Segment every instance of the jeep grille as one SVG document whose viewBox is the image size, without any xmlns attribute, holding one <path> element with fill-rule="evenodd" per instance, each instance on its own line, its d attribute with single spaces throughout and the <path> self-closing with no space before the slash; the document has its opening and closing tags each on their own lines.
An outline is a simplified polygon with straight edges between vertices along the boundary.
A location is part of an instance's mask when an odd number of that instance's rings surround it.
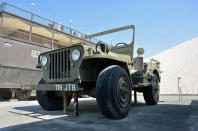
<svg viewBox="0 0 198 131">
<path fill-rule="evenodd" d="M 70 56 L 69 58 L 70 52 L 70 50 L 65 50 L 57 52 L 56 52 L 49 54 L 50 59 L 49 70 L 49 78 L 52 79 L 56 79 L 69 78 L 70 76 L 70 58 L 69 60 Z"/>
</svg>

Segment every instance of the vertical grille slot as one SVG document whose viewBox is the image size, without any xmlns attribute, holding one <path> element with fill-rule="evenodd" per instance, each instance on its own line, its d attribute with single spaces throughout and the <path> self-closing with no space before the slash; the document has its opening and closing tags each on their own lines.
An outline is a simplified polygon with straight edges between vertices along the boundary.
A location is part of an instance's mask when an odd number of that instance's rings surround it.
<svg viewBox="0 0 198 131">
<path fill-rule="evenodd" d="M 65 50 L 63 53 L 63 74 L 62 72 L 63 78 L 66 77 L 66 72 L 65 74 L 66 70 L 66 61 L 65 57 L 66 59 Z"/>
<path fill-rule="evenodd" d="M 60 71 L 59 73 L 60 65 L 60 61 L 59 52 L 56 53 L 57 58 L 56 56 L 57 60 L 57 69 L 56 67 L 57 71 L 56 74 L 57 72 L 57 79 L 59 79 L 59 77 Z"/>
<path fill-rule="evenodd" d="M 54 64 L 53 62 L 54 68 L 54 79 L 58 78 L 57 77 L 57 68 L 56 70 L 57 66 L 57 56 L 55 52 L 54 54 Z"/>
<path fill-rule="evenodd" d="M 62 51 L 49 54 L 50 59 L 49 70 L 49 78 L 52 79 L 58 79 L 69 78 L 70 76 L 70 61 L 69 57 L 70 53 L 70 50 L 66 50 Z"/>
<path fill-rule="evenodd" d="M 63 52 L 60 52 L 60 78 L 64 78 L 62 77 L 63 69 L 62 71 L 63 63 L 63 57 L 62 56 Z"/>
<path fill-rule="evenodd" d="M 68 65 L 68 56 L 67 58 L 68 54 L 68 51 L 65 52 L 66 56 L 65 58 L 66 60 L 66 68 L 65 66 L 66 70 L 65 76 L 68 77 L 68 67 L 67 69 Z"/>
<path fill-rule="evenodd" d="M 49 67 L 50 65 L 49 69 L 50 67 L 49 73 L 50 79 L 54 77 L 54 73 L 53 70 L 54 72 L 53 68 L 54 69 L 52 61 L 53 63 L 54 59 L 54 55 L 52 54 L 48 55 L 50 56 L 50 62 Z"/>
<path fill-rule="evenodd" d="M 70 57 L 69 59 L 70 50 L 67 51 L 68 55 L 67 56 L 68 64 L 67 69 L 68 67 L 68 71 L 67 74 L 68 72 L 68 77 L 70 77 Z"/>
</svg>

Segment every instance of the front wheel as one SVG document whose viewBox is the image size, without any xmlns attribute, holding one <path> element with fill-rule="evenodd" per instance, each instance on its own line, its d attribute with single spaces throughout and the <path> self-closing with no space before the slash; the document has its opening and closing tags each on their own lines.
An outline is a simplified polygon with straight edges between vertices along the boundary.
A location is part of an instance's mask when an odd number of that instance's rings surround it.
<svg viewBox="0 0 198 131">
<path fill-rule="evenodd" d="M 108 118 L 115 119 L 119 119 L 125 117 L 128 113 L 130 109 L 131 105 L 131 85 L 129 77 L 127 73 L 122 67 L 114 65 L 114 66 L 107 67 L 107 68 L 102 71 L 101 72 L 98 77 L 96 85 L 96 99 L 99 106 L 100 110 L 104 116 L 105 116 Z"/>
<path fill-rule="evenodd" d="M 159 99 L 159 80 L 157 76 L 153 74 L 151 78 L 151 85 L 147 87 L 146 86 L 143 92 L 143 94 L 146 104 L 151 105 L 156 105 L 158 103 Z"/>
<path fill-rule="evenodd" d="M 63 109 L 63 99 L 62 94 L 59 94 L 62 92 L 48 91 L 36 91 L 36 94 L 38 102 L 43 109 L 48 111 L 52 111 L 61 110 Z M 69 97 L 68 95 L 67 101 L 68 99 L 67 104 L 68 105 L 69 105 L 71 101 L 72 97 L 71 94 Z M 42 78 L 39 83 L 40 84 L 45 84 L 45 82 Z"/>
</svg>

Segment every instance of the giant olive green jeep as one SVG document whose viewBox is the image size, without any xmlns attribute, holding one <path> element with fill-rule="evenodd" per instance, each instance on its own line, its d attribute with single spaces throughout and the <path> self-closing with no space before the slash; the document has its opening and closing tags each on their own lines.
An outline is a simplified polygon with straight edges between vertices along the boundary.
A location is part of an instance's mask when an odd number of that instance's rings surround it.
<svg viewBox="0 0 198 131">
<path fill-rule="evenodd" d="M 75 108 L 78 108 L 78 95 L 88 95 L 95 98 L 103 115 L 112 119 L 119 119 L 125 117 L 128 113 L 131 107 L 132 89 L 135 92 L 142 92 L 146 103 L 149 105 L 157 105 L 159 98 L 159 92 L 160 72 L 159 63 L 153 59 L 147 63 L 143 63 L 143 57 L 139 56 L 145 52 L 142 48 L 137 49 L 138 57 L 133 57 L 134 51 L 135 25 L 129 25 L 129 26 L 113 29 L 87 36 L 87 39 L 124 30 L 131 29 L 133 30 L 133 38 L 131 43 L 119 43 L 114 46 L 112 46 L 100 41 L 94 46 L 85 45 L 83 42 L 76 45 L 50 51 L 44 53 L 39 56 L 37 68 L 38 67 L 42 68 L 43 73 L 43 77 L 38 85 L 23 86 L 23 90 L 29 90 L 36 89 L 38 101 L 41 107 L 46 110 L 59 110 L 64 108 L 65 113 L 67 106 L 71 100 L 73 93 Z M 75 110 L 77 114 L 79 113 Z"/>
</svg>

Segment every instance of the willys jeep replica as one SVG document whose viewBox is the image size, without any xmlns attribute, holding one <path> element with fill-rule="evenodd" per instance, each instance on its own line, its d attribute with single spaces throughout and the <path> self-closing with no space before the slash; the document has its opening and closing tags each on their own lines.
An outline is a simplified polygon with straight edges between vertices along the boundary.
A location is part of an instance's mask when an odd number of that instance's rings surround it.
<svg viewBox="0 0 198 131">
<path fill-rule="evenodd" d="M 114 46 L 109 45 L 101 41 L 97 42 L 97 44 L 93 46 L 84 45 L 84 42 L 66 47 L 50 51 L 40 54 L 37 67 L 42 69 L 43 77 L 37 85 L 23 85 L 22 90 L 36 90 L 38 102 L 43 109 L 50 111 L 59 110 L 63 109 L 64 112 L 67 113 L 67 107 L 70 103 L 73 96 L 74 99 L 74 111 L 75 115 L 79 115 L 78 106 L 78 96 L 84 94 L 96 98 L 97 103 L 101 112 L 105 117 L 113 119 L 119 119 L 126 116 L 131 108 L 132 90 L 134 91 L 135 101 L 137 101 L 136 97 L 136 92 L 143 92 L 143 94 L 146 104 L 151 105 L 156 105 L 159 100 L 160 65 L 160 63 L 152 58 L 150 62 L 144 63 L 141 56 L 144 52 L 143 48 L 137 49 L 138 56 L 134 57 L 135 25 L 132 25 L 121 27 L 86 36 L 86 39 L 121 31 L 131 29 L 133 30 L 132 42 L 128 44 L 126 43 L 118 43 Z"/>
</svg>

